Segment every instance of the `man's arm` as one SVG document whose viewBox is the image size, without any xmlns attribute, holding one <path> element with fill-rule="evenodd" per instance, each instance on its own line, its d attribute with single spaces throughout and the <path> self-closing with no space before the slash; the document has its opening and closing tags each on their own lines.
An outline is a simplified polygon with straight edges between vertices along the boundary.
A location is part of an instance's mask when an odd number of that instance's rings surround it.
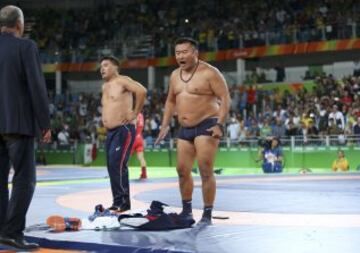
<svg viewBox="0 0 360 253">
<path fill-rule="evenodd" d="M 220 111 L 219 116 L 218 123 L 223 124 L 225 123 L 229 111 L 230 105 L 230 101 L 231 101 L 228 89 L 225 78 L 223 76 L 220 72 L 220 71 L 214 68 L 210 72 L 209 83 L 210 81 L 211 88 L 216 96 L 220 99 L 221 103 L 220 104 Z"/>
<path fill-rule="evenodd" d="M 218 69 L 214 68 L 213 68 L 209 70 L 209 80 L 211 88 L 215 95 L 220 101 L 219 117 L 217 123 L 220 123 L 217 126 L 217 129 L 223 132 L 223 127 L 225 123 L 230 107 L 230 105 L 231 101 L 227 84 L 225 79 Z M 223 133 L 220 135 L 218 131 L 216 131 L 214 127 L 212 130 L 213 131 L 213 135 L 214 137 L 219 138 L 223 136 Z"/>
<path fill-rule="evenodd" d="M 32 41 L 28 45 L 28 46 L 23 48 L 22 55 L 22 60 L 26 75 L 29 92 L 30 97 L 37 124 L 38 124 L 42 133 L 43 138 L 45 142 L 49 142 L 51 138 L 50 125 L 49 104 L 46 87 L 45 80 L 42 71 L 38 50 L 36 44 Z"/>
<path fill-rule="evenodd" d="M 135 108 L 134 106 L 132 118 L 127 120 L 134 120 L 141 111 L 143 107 L 145 100 L 147 92 L 147 90 L 144 86 L 139 83 L 128 77 L 122 77 L 125 89 L 131 92 L 135 95 Z"/>
<path fill-rule="evenodd" d="M 164 139 L 168 132 L 169 128 L 170 120 L 174 113 L 176 101 L 176 96 L 174 90 L 174 84 L 175 86 L 174 79 L 174 72 L 173 72 L 170 78 L 169 89 L 165 106 L 162 122 L 160 132 L 155 142 L 155 145 L 159 143 L 162 139 Z"/>
</svg>

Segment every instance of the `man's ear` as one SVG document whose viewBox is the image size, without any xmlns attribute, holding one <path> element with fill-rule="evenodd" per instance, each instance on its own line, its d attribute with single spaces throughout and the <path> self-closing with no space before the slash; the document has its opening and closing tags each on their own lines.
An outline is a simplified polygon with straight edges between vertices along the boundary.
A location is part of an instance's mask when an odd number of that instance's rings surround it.
<svg viewBox="0 0 360 253">
<path fill-rule="evenodd" d="M 22 19 L 18 19 L 16 22 L 15 29 L 20 32 L 18 33 L 22 36 L 24 32 L 24 25 L 22 21 L 20 20 Z"/>
</svg>

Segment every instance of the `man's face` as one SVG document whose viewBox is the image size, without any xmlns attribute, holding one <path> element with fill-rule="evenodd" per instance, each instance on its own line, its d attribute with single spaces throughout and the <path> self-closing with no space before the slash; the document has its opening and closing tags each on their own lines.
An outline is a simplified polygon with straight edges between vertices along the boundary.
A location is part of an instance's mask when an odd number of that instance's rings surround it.
<svg viewBox="0 0 360 253">
<path fill-rule="evenodd" d="M 278 140 L 276 139 L 272 139 L 272 143 L 271 141 L 272 148 L 273 148 L 277 147 L 278 143 Z"/>
<path fill-rule="evenodd" d="M 175 57 L 177 62 L 180 67 L 180 68 L 185 70 L 190 68 L 196 63 L 198 56 L 198 50 L 193 47 L 190 43 L 186 42 L 181 44 L 176 45 L 175 50 Z"/>
<path fill-rule="evenodd" d="M 100 70 L 100 74 L 101 72 L 102 79 L 107 80 L 111 78 L 112 76 L 116 74 L 118 70 L 117 66 L 113 64 L 110 60 L 103 60 L 101 63 Z"/>
<path fill-rule="evenodd" d="M 344 153 L 341 151 L 338 152 L 338 157 L 341 158 L 345 157 L 344 156 Z"/>
</svg>

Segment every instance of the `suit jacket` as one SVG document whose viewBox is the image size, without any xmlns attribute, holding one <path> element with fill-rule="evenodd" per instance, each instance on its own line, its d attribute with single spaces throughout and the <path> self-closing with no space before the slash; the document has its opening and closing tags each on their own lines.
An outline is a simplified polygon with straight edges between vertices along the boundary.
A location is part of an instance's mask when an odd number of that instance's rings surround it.
<svg viewBox="0 0 360 253">
<path fill-rule="evenodd" d="M 50 125 L 48 99 L 45 81 L 41 67 L 40 59 L 37 46 L 34 41 L 22 38 L 18 38 L 11 34 L 7 33 L 1 33 L 0 36 L 0 134 L 8 133 L 21 134 L 31 136 L 35 136 L 41 130 L 49 129 Z"/>
</svg>

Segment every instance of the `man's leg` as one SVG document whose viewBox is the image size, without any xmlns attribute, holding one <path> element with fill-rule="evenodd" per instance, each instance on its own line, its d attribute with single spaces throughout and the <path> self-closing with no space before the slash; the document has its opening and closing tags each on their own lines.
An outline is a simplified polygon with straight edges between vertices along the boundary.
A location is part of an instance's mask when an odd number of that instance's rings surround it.
<svg viewBox="0 0 360 253">
<path fill-rule="evenodd" d="M 140 179 L 145 179 L 147 178 L 146 161 L 144 157 L 144 155 L 143 151 L 139 151 L 138 153 L 137 151 L 137 159 L 139 160 L 141 167 L 141 172 Z"/>
<path fill-rule="evenodd" d="M 1 228 L 0 243 L 6 245 L 27 251 L 36 249 L 40 246 L 35 243 L 29 243 L 24 240 L 23 231 L 25 228 L 25 224 L 26 214 L 34 193 L 36 181 L 36 177 L 34 155 L 34 142 L 33 137 L 28 137 L 14 134 L 12 135 L 4 135 L 0 136 L 0 153 L 1 195 Z M 9 164 L 9 160 L 11 160 L 15 171 L 12 182 L 11 198 L 8 201 L 9 193 L 7 188 L 8 182 Z M 4 211 L 5 206 L 7 206 L 7 210 Z"/>
<path fill-rule="evenodd" d="M 10 168 L 10 163 L 9 156 L 5 141 L 4 141 L 2 136 L 0 134 L 0 227 L 2 230 L 6 217 L 6 216 L 8 205 L 9 197 L 8 180 Z M 1 230 L 0 233 L 2 232 Z"/>
<path fill-rule="evenodd" d="M 192 167 L 194 163 L 196 154 L 194 144 L 188 141 L 183 140 L 178 138 L 177 145 L 177 171 L 179 179 L 179 184 L 182 201 L 183 205 L 183 209 L 180 215 L 188 216 L 192 217 L 192 202 L 191 204 L 192 199 L 193 187 L 194 187 L 193 183 L 193 179 L 191 173 Z"/>
<path fill-rule="evenodd" d="M 111 209 L 117 211 L 124 211 L 130 209 L 129 184 L 127 163 L 129 158 L 134 139 L 134 132 L 125 126 L 115 131 L 117 131 L 112 137 L 110 142 L 107 147 L 107 153 L 108 161 L 107 161 L 112 193 L 113 197 L 113 205 Z"/>
<path fill-rule="evenodd" d="M 204 220 L 211 222 L 212 211 L 214 203 L 216 191 L 216 181 L 214 175 L 213 168 L 219 142 L 219 140 L 209 136 L 205 136 L 201 135 L 201 136 L 196 137 L 194 142 L 196 150 L 196 158 L 198 162 L 202 183 L 202 189 L 204 205 L 204 210 L 202 220 L 206 219 Z"/>
<path fill-rule="evenodd" d="M 9 201 L 6 220 L 3 227 L 2 227 L 4 235 L 14 238 L 18 238 L 23 236 L 23 231 L 25 227 L 25 220 L 27 211 L 32 199 L 35 188 L 36 181 L 36 177 L 34 155 L 34 142 L 33 137 L 30 137 L 18 135 L 9 135 L 5 137 L 10 159 L 14 167 L 14 174 L 12 182 L 12 186 L 11 197 Z"/>
</svg>

